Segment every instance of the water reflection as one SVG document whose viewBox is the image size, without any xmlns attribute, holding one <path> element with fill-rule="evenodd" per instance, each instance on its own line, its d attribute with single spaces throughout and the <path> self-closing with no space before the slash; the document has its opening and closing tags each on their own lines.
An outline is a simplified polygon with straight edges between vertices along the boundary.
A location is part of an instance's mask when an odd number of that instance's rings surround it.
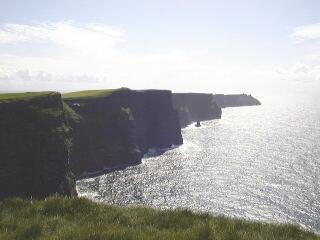
<svg viewBox="0 0 320 240">
<path fill-rule="evenodd" d="M 177 148 L 171 149 L 159 155 L 155 154 L 144 159 L 142 164 L 106 174 L 102 176 L 79 181 L 77 185 L 79 194 L 95 200 L 119 205 L 140 204 L 162 208 L 173 208 L 178 207 L 189 208 L 194 210 L 267 221 L 290 221 L 316 231 L 320 231 L 320 183 L 319 179 L 320 165 L 320 108 L 315 108 L 304 102 L 289 102 L 278 105 L 265 101 L 261 107 L 250 107 L 225 109 L 221 120 L 203 122 L 202 127 L 198 128 L 191 126 L 183 130 L 184 144 Z"/>
</svg>

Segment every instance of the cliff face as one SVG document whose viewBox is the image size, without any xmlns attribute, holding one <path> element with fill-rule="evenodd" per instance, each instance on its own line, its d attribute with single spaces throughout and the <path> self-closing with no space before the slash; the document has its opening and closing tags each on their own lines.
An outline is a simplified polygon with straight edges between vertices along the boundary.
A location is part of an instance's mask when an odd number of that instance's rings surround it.
<svg viewBox="0 0 320 240">
<path fill-rule="evenodd" d="M 141 162 L 142 155 L 150 148 L 163 148 L 171 146 L 173 144 L 182 144 L 182 138 L 177 113 L 173 110 L 170 91 L 151 90 L 143 91 L 134 91 L 127 89 L 119 89 L 113 91 L 103 90 L 72 93 L 65 95 L 65 100 L 74 111 L 80 116 L 80 120 L 74 123 L 75 134 L 74 143 L 74 150 L 72 156 L 72 169 L 78 176 L 86 172 L 100 171 L 107 167 L 137 164 Z"/>
<path fill-rule="evenodd" d="M 71 144 L 71 139 L 70 137 L 71 129 L 68 123 L 68 117 L 59 93 L 49 92 L 47 93 L 5 94 L 0 96 L 0 198 L 11 197 L 25 197 L 42 198 L 55 193 L 69 196 L 76 195 L 74 176 L 71 174 L 69 166 L 69 159 Z"/>
<path fill-rule="evenodd" d="M 71 157 L 71 167 L 73 172 L 78 176 L 86 172 L 92 172 L 101 171 L 105 168 L 129 164 L 139 164 L 142 155 L 138 148 L 134 139 L 134 131 L 132 114 L 130 109 L 124 107 L 119 104 L 112 104 L 107 96 L 105 99 L 104 97 L 91 99 L 66 100 L 70 107 L 80 116 L 79 120 L 73 122 L 74 136 L 74 146 Z"/>
<path fill-rule="evenodd" d="M 249 106 L 257 105 L 261 105 L 261 103 L 255 98 L 250 95 L 244 94 L 225 95 L 223 94 L 215 94 L 217 95 L 213 95 L 213 99 L 221 108 L 230 107 Z"/>
<path fill-rule="evenodd" d="M 134 119 L 135 133 L 136 139 L 139 147 L 144 153 L 151 148 L 166 148 L 175 145 L 179 145 L 183 143 L 177 112 L 173 108 L 171 91 L 161 90 L 148 90 L 142 91 L 123 92 L 119 94 L 118 99 L 122 99 L 124 101 L 124 105 L 128 106 L 132 111 Z"/>
<path fill-rule="evenodd" d="M 173 107 L 178 111 L 179 115 L 179 119 L 181 127 L 185 127 L 194 121 L 201 121 L 206 120 L 217 119 L 221 118 L 221 109 L 213 100 L 213 94 L 191 93 L 174 93 L 172 97 L 173 101 Z"/>
</svg>

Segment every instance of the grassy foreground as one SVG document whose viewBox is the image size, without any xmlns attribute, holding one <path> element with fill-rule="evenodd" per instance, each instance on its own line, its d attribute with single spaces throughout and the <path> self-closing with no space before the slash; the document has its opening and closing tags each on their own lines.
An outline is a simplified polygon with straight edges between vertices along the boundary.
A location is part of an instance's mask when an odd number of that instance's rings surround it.
<svg viewBox="0 0 320 240">
<path fill-rule="evenodd" d="M 92 240 L 105 239 L 184 239 L 283 239 L 320 239 L 320 237 L 312 233 L 301 230 L 299 227 L 291 225 L 278 225 L 244 221 L 220 217 L 216 217 L 206 214 L 196 214 L 186 210 L 168 210 L 164 211 L 139 207 L 119 207 L 95 203 L 89 200 L 81 198 L 69 198 L 51 197 L 46 200 L 40 201 L 35 201 L 16 199 L 11 199 L 0 202 L 0 239 L 57 239 L 76 240 L 88 239 Z"/>
</svg>

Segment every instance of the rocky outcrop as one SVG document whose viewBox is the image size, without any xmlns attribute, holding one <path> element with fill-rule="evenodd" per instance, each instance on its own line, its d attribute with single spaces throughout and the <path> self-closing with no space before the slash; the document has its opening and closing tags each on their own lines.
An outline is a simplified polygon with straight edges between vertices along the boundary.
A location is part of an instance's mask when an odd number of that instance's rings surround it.
<svg viewBox="0 0 320 240">
<path fill-rule="evenodd" d="M 106 168 L 110 168 L 125 165 L 131 165 L 140 163 L 142 156 L 149 148 L 165 148 L 174 145 L 182 144 L 182 137 L 178 117 L 176 112 L 172 106 L 171 92 L 163 90 L 155 90 L 135 91 L 127 89 L 118 89 L 116 90 L 104 90 L 77 92 L 64 95 L 64 99 L 68 104 L 79 116 L 79 121 L 73 123 L 75 131 L 74 146 L 74 150 L 72 156 L 72 168 L 78 177 L 87 172 L 103 171 Z"/>
<path fill-rule="evenodd" d="M 261 105 L 261 103 L 255 98 L 250 95 L 244 94 L 225 95 L 223 94 L 217 94 L 213 95 L 213 100 L 217 103 L 219 107 L 223 108 L 230 107 L 249 106 L 257 105 Z"/>
<path fill-rule="evenodd" d="M 0 95 L 0 199 L 8 197 L 13 197 L 42 198 L 56 193 L 67 196 L 71 196 L 76 195 L 74 175 L 70 173 L 69 158 L 71 147 L 71 129 L 68 123 L 69 114 L 65 108 L 59 93 L 51 92 L 44 93 L 6 94 Z"/>
<path fill-rule="evenodd" d="M 174 108 L 178 111 L 179 119 L 181 127 L 184 127 L 195 121 L 201 121 L 221 118 L 221 109 L 213 100 L 213 94 L 193 93 L 173 93 L 172 97 L 173 103 Z"/>
</svg>

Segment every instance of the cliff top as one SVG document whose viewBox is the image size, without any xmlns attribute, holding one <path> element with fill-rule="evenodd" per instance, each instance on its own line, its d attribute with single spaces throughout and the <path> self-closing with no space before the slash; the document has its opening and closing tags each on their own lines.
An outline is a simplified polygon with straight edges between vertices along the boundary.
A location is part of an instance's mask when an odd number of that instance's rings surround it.
<svg viewBox="0 0 320 240">
<path fill-rule="evenodd" d="M 131 89 L 127 88 L 119 88 L 117 89 L 111 89 L 93 90 L 89 90 L 73 92 L 63 94 L 63 99 L 71 99 L 86 98 L 90 98 L 105 97 L 109 96 L 116 92 L 123 91 L 127 91 Z"/>
<path fill-rule="evenodd" d="M 236 97 L 237 95 L 237 97 L 241 96 L 246 97 L 252 97 L 252 95 L 250 94 L 243 93 L 235 94 L 237 93 L 231 94 L 225 94 L 219 93 L 217 94 L 212 94 L 215 96 L 227 96 L 228 98 L 228 96 L 232 97 L 232 96 Z"/>
<path fill-rule="evenodd" d="M 36 98 L 49 96 L 54 95 L 60 94 L 57 92 L 48 91 L 46 92 L 33 92 L 15 93 L 6 93 L 0 94 L 0 103 L 7 103 L 19 101 L 27 101 Z"/>
<path fill-rule="evenodd" d="M 190 92 L 173 92 L 174 95 L 214 95 L 211 93 L 204 93 Z"/>
<path fill-rule="evenodd" d="M 113 94 L 117 92 L 125 92 L 144 93 L 150 93 L 152 94 L 156 92 L 157 93 L 171 93 L 171 91 L 169 90 L 150 89 L 142 90 L 133 90 L 128 88 L 122 87 L 123 88 L 113 89 L 108 89 L 92 90 L 88 90 L 72 92 L 63 94 L 63 99 L 67 100 L 78 99 L 82 98 L 83 99 L 105 97 L 111 96 Z"/>
<path fill-rule="evenodd" d="M 61 107 L 60 103 L 62 103 L 61 98 L 61 94 L 58 92 L 48 91 L 43 92 L 35 92 L 13 93 L 8 93 L 0 94 L 0 103 L 1 107 L 6 107 L 7 104 L 10 104 L 9 107 L 10 108 L 12 104 L 22 104 L 21 107 L 31 110 L 35 113 L 42 114 L 52 117 L 56 118 L 62 116 L 63 112 L 63 108 Z M 69 109 L 64 108 L 67 110 Z M 13 109 L 18 110 L 14 108 Z"/>
</svg>

